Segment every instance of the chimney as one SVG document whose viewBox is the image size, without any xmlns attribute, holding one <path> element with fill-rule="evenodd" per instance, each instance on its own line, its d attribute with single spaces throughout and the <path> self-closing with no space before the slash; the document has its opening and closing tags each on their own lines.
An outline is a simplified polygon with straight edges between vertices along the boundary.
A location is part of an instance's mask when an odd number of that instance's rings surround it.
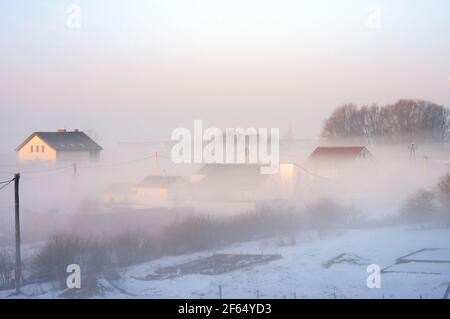
<svg viewBox="0 0 450 319">
<path fill-rule="evenodd" d="M 64 128 L 59 128 L 58 131 L 60 133 L 65 133 L 66 131 L 66 129 Z"/>
</svg>

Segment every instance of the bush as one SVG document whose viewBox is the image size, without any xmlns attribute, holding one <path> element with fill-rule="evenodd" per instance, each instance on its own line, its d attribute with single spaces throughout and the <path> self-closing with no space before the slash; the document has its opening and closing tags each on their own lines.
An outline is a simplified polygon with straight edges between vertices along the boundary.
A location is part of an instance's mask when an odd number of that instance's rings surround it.
<svg viewBox="0 0 450 319">
<path fill-rule="evenodd" d="M 69 264 L 76 264 L 80 266 L 82 273 L 87 274 L 95 274 L 100 273 L 112 266 L 117 266 L 121 267 L 140 262 L 155 255 L 155 246 L 148 236 L 144 236 L 140 231 L 134 231 L 121 234 L 107 238 L 99 239 L 90 239 L 84 240 L 79 237 L 70 235 L 57 235 L 50 238 L 34 259 L 34 275 L 36 280 L 50 280 L 59 282 L 62 288 L 65 284 L 65 280 L 67 277 L 66 269 Z"/>
<path fill-rule="evenodd" d="M 167 226 L 164 230 L 160 238 L 153 238 L 143 231 L 130 231 L 105 238 L 84 240 L 79 237 L 67 235 L 54 236 L 43 247 L 35 259 L 35 276 L 41 280 L 56 280 L 63 285 L 67 276 L 66 269 L 67 265 L 74 263 L 79 265 L 83 273 L 96 274 L 101 272 L 105 274 L 117 267 L 122 267 L 145 261 L 151 258 L 170 255 L 186 254 L 219 247 L 228 244 L 278 236 L 282 244 L 295 244 L 295 235 L 298 230 L 306 228 L 305 216 L 297 213 L 290 207 L 283 207 L 261 206 L 254 212 L 243 214 L 226 219 L 215 219 L 201 215 L 188 216 Z M 311 206 L 307 211 L 306 216 L 310 226 L 316 229 L 322 229 L 346 225 L 345 220 L 353 222 L 359 216 L 359 211 L 353 209 L 346 212 L 342 207 L 332 200 L 328 199 L 323 199 Z"/>
<path fill-rule="evenodd" d="M 450 226 L 450 174 L 446 174 L 446 175 L 442 177 L 438 185 L 439 197 L 440 201 L 442 205 L 441 214 L 442 219 L 446 222 L 447 226 Z"/>
<path fill-rule="evenodd" d="M 223 245 L 228 244 L 253 240 L 275 236 L 288 236 L 289 243 L 295 242 L 295 232 L 300 228 L 299 215 L 295 215 L 290 209 L 282 209 L 276 210 L 268 206 L 266 207 L 261 207 L 256 211 L 238 215 L 227 219 L 213 219 L 209 217 L 201 216 L 191 216 L 167 226 L 163 234 L 162 254 L 181 254 L 190 253 L 202 250 L 215 248 Z"/>
<path fill-rule="evenodd" d="M 215 247 L 219 244 L 221 235 L 216 223 L 213 222 L 210 218 L 202 216 L 192 216 L 181 221 L 176 222 L 166 227 L 163 234 L 163 252 L 169 254 L 180 254 L 194 252 Z"/>
<path fill-rule="evenodd" d="M 438 185 L 439 195 L 442 205 L 446 208 L 450 208 L 450 174 L 446 174 L 446 175 L 442 177 Z"/>
<path fill-rule="evenodd" d="M 306 209 L 306 220 L 308 227 L 314 229 L 323 230 L 340 227 L 344 226 L 346 214 L 344 208 L 332 199 L 328 198 L 324 198 L 319 200 L 318 200 Z"/>
<path fill-rule="evenodd" d="M 76 237 L 65 235 L 56 235 L 49 239 L 37 255 L 34 261 L 35 274 L 38 280 L 54 280 L 58 282 L 63 286 L 67 275 L 66 269 L 69 264 L 77 264 L 81 267 L 79 258 L 82 253 L 86 251 L 87 242 Z"/>
<path fill-rule="evenodd" d="M 300 224 L 297 216 L 291 210 L 284 210 L 276 211 L 270 207 L 261 207 L 255 212 L 237 216 L 226 223 L 224 228 L 226 232 L 225 237 L 228 242 L 233 242 L 253 240 L 271 236 L 284 235 L 290 236 L 299 229 Z"/>
<path fill-rule="evenodd" d="M 134 232 L 129 231 L 111 238 L 106 245 L 107 250 L 111 259 L 112 263 L 120 267 L 125 266 L 144 261 L 149 258 L 154 257 L 157 253 L 156 244 L 154 240 L 140 231 Z"/>
<path fill-rule="evenodd" d="M 401 209 L 401 215 L 404 221 L 409 222 L 415 223 L 426 222 L 432 221 L 437 210 L 435 203 L 435 193 L 425 190 L 419 190 L 408 197 L 406 201 L 403 205 Z"/>
<path fill-rule="evenodd" d="M 9 250 L 3 249 L 1 250 L 0 251 L 0 289 L 7 289 L 12 287 L 13 286 L 13 282 L 14 260 L 13 255 Z"/>
</svg>

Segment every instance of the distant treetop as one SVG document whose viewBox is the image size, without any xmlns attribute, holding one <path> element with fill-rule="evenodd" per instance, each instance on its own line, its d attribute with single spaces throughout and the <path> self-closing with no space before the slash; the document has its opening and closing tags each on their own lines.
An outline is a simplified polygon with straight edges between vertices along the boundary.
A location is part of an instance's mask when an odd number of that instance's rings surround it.
<svg viewBox="0 0 450 319">
<path fill-rule="evenodd" d="M 356 139 L 369 143 L 374 142 L 399 143 L 424 142 L 443 142 L 449 139 L 450 135 L 450 110 L 443 106 L 427 101 L 402 99 L 395 103 L 384 106 L 379 106 L 375 104 L 359 107 L 353 104 L 345 104 L 334 110 L 330 117 L 326 119 L 321 135 L 322 138 L 333 140 Z"/>
</svg>

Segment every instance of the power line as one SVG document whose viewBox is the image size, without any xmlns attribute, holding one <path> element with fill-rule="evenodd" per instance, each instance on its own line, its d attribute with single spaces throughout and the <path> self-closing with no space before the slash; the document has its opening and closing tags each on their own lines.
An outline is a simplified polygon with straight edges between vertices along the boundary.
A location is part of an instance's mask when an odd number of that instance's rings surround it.
<svg viewBox="0 0 450 319">
<path fill-rule="evenodd" d="M 72 167 L 72 165 L 66 165 L 68 166 L 64 166 L 55 168 L 40 170 L 23 171 L 20 173 L 25 174 L 37 174 L 51 172 L 57 171 L 64 170 L 68 168 Z"/>
<path fill-rule="evenodd" d="M 154 155 L 149 155 L 151 156 L 148 156 L 131 160 L 127 161 L 113 163 L 101 164 L 95 165 L 77 166 L 80 168 L 94 168 L 111 167 L 125 165 L 130 164 L 148 159 L 150 159 L 154 157 Z"/>
<path fill-rule="evenodd" d="M 28 177 L 26 178 L 26 182 L 30 182 L 39 181 L 43 179 L 46 179 L 61 175 L 62 174 L 68 172 L 65 170 L 62 170 L 54 172 L 51 173 Z"/>
<path fill-rule="evenodd" d="M 317 174 L 317 173 L 309 171 L 309 170 L 299 164 L 295 163 L 293 163 L 295 166 L 301 169 L 307 173 L 314 177 L 318 177 L 329 181 L 334 181 L 333 179 L 323 176 Z"/>
<path fill-rule="evenodd" d="M 111 163 L 102 164 L 94 165 L 86 165 L 76 166 L 79 168 L 86 169 L 95 168 L 112 167 L 126 165 L 131 164 L 149 159 L 154 158 L 155 154 L 143 157 L 134 159 L 126 161 Z M 39 170 L 35 170 L 21 171 L 21 174 L 40 174 L 56 172 L 60 172 L 67 169 L 73 169 L 73 164 L 60 167 Z M 11 175 L 15 174 L 12 172 L 0 172 L 0 174 Z M 158 155 L 158 157 L 165 158 L 170 158 L 169 156 L 163 155 Z"/>
<path fill-rule="evenodd" d="M 2 182 L 0 183 L 4 183 L 4 185 L 0 187 L 0 190 L 2 190 L 8 186 L 11 182 L 15 180 L 15 178 L 12 179 L 8 181 Z"/>
</svg>

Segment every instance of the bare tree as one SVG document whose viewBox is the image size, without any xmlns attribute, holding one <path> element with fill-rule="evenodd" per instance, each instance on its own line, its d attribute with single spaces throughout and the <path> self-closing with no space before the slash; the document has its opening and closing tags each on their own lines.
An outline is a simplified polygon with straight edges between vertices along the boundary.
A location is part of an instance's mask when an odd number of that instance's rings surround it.
<svg viewBox="0 0 450 319">
<path fill-rule="evenodd" d="M 322 133 L 323 137 L 334 139 L 345 138 L 364 138 L 369 143 L 373 140 L 392 142 L 440 142 L 444 141 L 450 137 L 450 110 L 442 106 L 426 101 L 402 99 L 393 104 L 382 107 L 376 105 L 368 106 L 364 106 L 359 109 L 355 104 L 346 104 L 338 107 L 326 121 Z"/>
</svg>

